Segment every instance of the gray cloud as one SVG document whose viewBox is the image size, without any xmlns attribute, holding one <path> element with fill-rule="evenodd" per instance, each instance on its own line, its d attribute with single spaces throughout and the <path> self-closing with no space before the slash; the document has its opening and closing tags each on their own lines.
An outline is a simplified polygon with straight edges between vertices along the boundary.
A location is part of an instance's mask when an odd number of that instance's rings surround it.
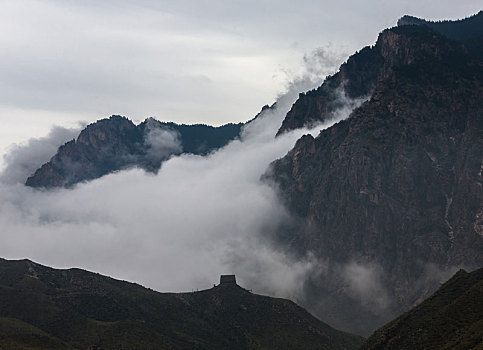
<svg viewBox="0 0 483 350">
<path fill-rule="evenodd" d="M 161 161 L 169 157 L 169 156 L 178 154 L 182 152 L 183 148 L 179 133 L 176 131 L 157 127 L 152 119 L 148 119 L 147 127 L 145 137 L 145 143 L 148 148 L 147 155 L 150 161 L 156 162 Z"/>
<path fill-rule="evenodd" d="M 19 0 L 3 3 L 0 15 L 0 44 L 2 48 L 0 59 L 0 104 L 2 127 L 17 122 L 7 111 L 16 109 L 29 110 L 32 120 L 48 112 L 54 113 L 67 112 L 91 120 L 103 115 L 117 114 L 128 115 L 139 120 L 151 115 L 163 120 L 217 124 L 247 119 L 268 101 L 273 100 L 285 78 L 283 71 L 299 72 L 303 66 L 302 53 L 331 45 L 344 52 L 352 52 L 374 42 L 379 31 L 394 24 L 405 13 L 437 19 L 463 17 L 481 9 L 481 1 L 418 1 L 384 2 L 373 0 L 364 2 L 352 1 L 347 2 L 306 0 L 295 3 L 286 1 L 167 1 L 95 1 Z"/>
<path fill-rule="evenodd" d="M 391 304 L 391 298 L 389 293 L 383 283 L 387 279 L 381 267 L 375 263 L 360 263 L 354 261 L 340 267 L 342 272 L 343 279 L 346 284 L 346 288 L 345 293 L 356 300 L 362 305 L 372 312 L 378 314 L 382 314 L 390 308 Z"/>
</svg>

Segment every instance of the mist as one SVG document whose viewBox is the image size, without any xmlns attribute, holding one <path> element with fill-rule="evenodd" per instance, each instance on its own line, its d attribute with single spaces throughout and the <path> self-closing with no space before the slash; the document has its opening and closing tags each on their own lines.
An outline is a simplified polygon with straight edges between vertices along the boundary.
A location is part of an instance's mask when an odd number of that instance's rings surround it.
<svg viewBox="0 0 483 350">
<path fill-rule="evenodd" d="M 277 196 L 276 189 L 260 180 L 272 161 L 285 155 L 304 133 L 317 134 L 334 123 L 348 117 L 351 111 L 364 101 L 348 99 L 342 89 L 337 93 L 342 105 L 331 122 L 308 129 L 300 129 L 275 137 L 283 119 L 301 92 L 320 86 L 322 77 L 340 60 L 327 49 L 318 49 L 304 57 L 308 68 L 302 77 L 294 77 L 287 83 L 286 92 L 278 97 L 276 103 L 243 128 L 240 138 L 208 156 L 186 154 L 176 155 L 165 161 L 157 175 L 138 169 L 120 171 L 68 189 L 41 191 L 24 186 L 25 179 L 54 153 L 57 146 L 74 137 L 77 131 L 56 128 L 46 137 L 15 148 L 5 157 L 7 166 L 1 175 L 0 194 L 0 224 L 3 228 L 0 256 L 11 259 L 27 258 L 46 265 L 62 268 L 79 267 L 121 279 L 133 281 L 160 291 L 188 291 L 207 288 L 218 282 L 219 274 L 234 273 L 240 285 L 257 292 L 296 300 L 303 297 L 304 281 L 316 275 L 327 266 L 308 253 L 306 257 L 295 256 L 271 241 L 278 229 L 292 219 Z M 179 135 L 154 128 L 147 135 L 146 143 L 150 146 L 151 157 L 164 157 L 182 152 Z"/>
<path fill-rule="evenodd" d="M 383 282 L 385 279 L 384 273 L 381 267 L 375 263 L 368 263 L 364 264 L 353 261 L 340 267 L 344 281 L 347 285 L 347 295 L 358 301 L 365 308 L 377 314 L 382 314 L 388 310 L 392 301 L 391 300 L 389 293 L 384 286 Z"/>
<path fill-rule="evenodd" d="M 7 167 L 3 173 L 0 195 L 0 224 L 2 228 L 2 242 L 0 256 L 11 259 L 28 258 L 43 264 L 60 268 L 79 267 L 115 277 L 137 282 L 160 291 L 186 291 L 207 288 L 217 283 L 220 273 L 235 273 L 240 284 L 257 292 L 294 298 L 300 294 L 306 274 L 317 268 L 317 261 L 310 257 L 295 260 L 287 253 L 273 247 L 268 238 L 281 225 L 290 218 L 273 189 L 259 180 L 270 162 L 286 154 L 300 136 L 310 130 L 299 130 L 274 138 L 283 119 L 301 91 L 316 87 L 321 82 L 308 75 L 290 83 L 285 94 L 279 96 L 275 107 L 266 110 L 243 130 L 240 139 L 205 157 L 186 154 L 168 159 L 156 175 L 137 169 L 118 172 L 87 183 L 80 184 L 72 189 L 59 189 L 48 191 L 35 190 L 22 184 L 33 170 L 55 153 L 56 147 L 75 135 L 75 131 L 55 128 L 47 138 L 30 141 L 25 147 L 18 147 L 6 156 Z M 182 146 L 177 135 L 156 130 L 147 135 L 153 152 L 169 149 L 171 153 L 179 152 Z M 316 134 L 331 123 L 312 129 Z"/>
</svg>

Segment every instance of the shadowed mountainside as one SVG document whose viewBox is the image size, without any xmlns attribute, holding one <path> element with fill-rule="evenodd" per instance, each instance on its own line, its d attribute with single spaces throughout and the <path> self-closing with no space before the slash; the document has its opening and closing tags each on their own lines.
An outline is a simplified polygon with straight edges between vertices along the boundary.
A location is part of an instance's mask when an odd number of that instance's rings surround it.
<svg viewBox="0 0 483 350">
<path fill-rule="evenodd" d="M 265 177 L 275 183 L 283 200 L 295 218 L 293 225 L 282 230 L 277 238 L 302 256 L 312 253 L 328 266 L 327 271 L 308 282 L 305 305 L 311 305 L 311 311 L 334 326 L 361 334 L 367 334 L 396 315 L 406 310 L 435 290 L 441 280 L 458 267 L 477 268 L 483 266 L 483 131 L 482 102 L 483 60 L 462 42 L 453 41 L 426 26 L 406 25 L 382 31 L 374 47 L 364 49 L 350 58 L 337 75 L 329 79 L 318 89 L 298 100 L 285 120 L 281 130 L 321 120 L 331 114 L 319 113 L 326 100 L 321 97 L 333 82 L 344 82 L 347 95 L 354 97 L 372 91 L 370 99 L 354 111 L 349 118 L 323 131 L 315 138 L 309 135 L 302 137 L 285 157 L 274 162 Z M 307 115 L 296 113 L 298 105 L 317 106 L 315 110 L 306 109 Z"/>
<path fill-rule="evenodd" d="M 363 338 L 338 331 L 321 322 L 291 301 L 253 294 L 235 284 L 221 284 L 211 289 L 193 293 L 159 293 L 132 283 L 121 281 L 79 269 L 57 270 L 40 265 L 27 260 L 12 261 L 0 259 L 0 349 L 26 348 L 65 349 L 85 349 L 90 347 L 100 349 L 276 349 L 284 348 L 297 349 L 356 349 L 362 344 Z"/>
<path fill-rule="evenodd" d="M 338 108 L 344 107 L 344 99 L 366 99 L 373 93 L 377 84 L 391 76 L 393 70 L 406 65 L 415 57 L 416 51 L 418 56 L 430 54 L 436 47 L 427 41 L 417 42 L 417 38 L 413 36 L 411 46 L 403 42 L 397 42 L 397 40 L 404 40 L 404 36 L 392 35 L 397 33 L 397 28 L 393 28 L 380 37 L 375 46 L 371 47 L 366 47 L 354 54 L 342 65 L 337 73 L 328 77 L 319 88 L 301 94 L 283 121 L 277 135 L 290 130 L 306 126 L 310 127 L 333 118 Z M 470 52 L 472 56 L 478 56 L 481 60 L 483 53 L 483 10 L 478 13 L 464 20 L 433 22 L 409 16 L 402 17 L 398 22 L 398 26 L 408 26 L 417 25 L 432 29 L 449 39 L 459 41 L 465 45 L 465 50 Z M 416 34 L 421 32 L 415 29 Z M 411 31 L 411 27 L 405 30 Z"/>
<path fill-rule="evenodd" d="M 483 268 L 469 273 L 461 270 L 442 286 L 428 299 L 375 332 L 364 344 L 360 350 L 380 350 L 405 349 L 410 350 L 429 349 L 452 350 L 483 349 Z"/>
</svg>

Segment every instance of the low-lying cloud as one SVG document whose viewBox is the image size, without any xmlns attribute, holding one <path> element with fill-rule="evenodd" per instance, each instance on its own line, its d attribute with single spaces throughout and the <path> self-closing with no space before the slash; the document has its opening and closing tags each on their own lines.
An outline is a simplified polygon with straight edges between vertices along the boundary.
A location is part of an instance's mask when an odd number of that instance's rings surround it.
<svg viewBox="0 0 483 350">
<path fill-rule="evenodd" d="M 383 314 L 390 306 L 391 300 L 389 293 L 385 287 L 383 282 L 385 279 L 384 273 L 381 267 L 374 263 L 370 263 L 364 264 L 353 261 L 341 267 L 343 279 L 347 287 L 347 294 L 356 300 L 367 309 L 377 314 Z"/>
<path fill-rule="evenodd" d="M 222 149 L 206 157 L 185 154 L 167 160 L 156 176 L 139 169 L 118 172 L 67 190 L 37 191 L 21 184 L 32 169 L 48 159 L 47 154 L 52 155 L 56 147 L 72 135 L 63 129 L 55 129 L 50 136 L 52 148 L 44 147 L 40 157 L 33 150 L 34 145 L 46 144 L 46 140 L 30 142 L 30 146 L 18 149 L 7 157 L 8 164 L 0 193 L 0 224 L 2 228 L 2 242 L 0 256 L 8 258 L 29 258 L 44 264 L 60 267 L 81 267 L 119 278 L 136 281 L 161 291 L 183 291 L 210 287 L 222 273 L 236 273 L 240 284 L 259 292 L 296 298 L 302 287 L 305 276 L 317 263 L 311 258 L 296 261 L 287 254 L 272 247 L 265 238 L 289 217 L 272 188 L 260 181 L 260 177 L 265 171 L 271 161 L 286 154 L 305 130 L 300 130 L 273 138 L 283 118 L 297 97 L 300 90 L 313 87 L 314 83 L 307 79 L 300 79 L 292 84 L 289 91 L 278 99 L 276 108 L 266 110 L 259 118 L 245 127 L 239 140 L 234 141 Z M 170 152 L 178 152 L 181 146 L 175 135 L 157 132 L 148 134 L 148 140 L 154 151 L 170 146 Z M 28 170 L 12 172 L 24 163 L 30 164 Z M 36 162 L 21 162 L 34 157 Z"/>
<path fill-rule="evenodd" d="M 301 259 L 294 257 L 270 241 L 277 229 L 291 219 L 272 187 L 259 180 L 272 160 L 284 156 L 303 133 L 316 133 L 348 115 L 355 105 L 346 104 L 337 115 L 337 119 L 309 130 L 297 130 L 274 137 L 283 119 L 300 92 L 314 87 L 321 83 L 308 76 L 292 81 L 286 93 L 278 98 L 276 106 L 266 110 L 255 120 L 244 127 L 240 138 L 206 157 L 185 154 L 170 158 L 156 175 L 137 169 L 118 172 L 67 190 L 38 191 L 21 185 L 27 173 L 48 159 L 47 154 L 53 155 L 56 146 L 72 136 L 67 130 L 55 129 L 50 136 L 51 141 L 31 141 L 27 147 L 19 148 L 6 157 L 8 164 L 2 178 L 9 179 L 0 185 L 0 224 L 2 228 L 2 242 L 0 256 L 7 258 L 27 258 L 55 267 L 79 267 L 140 283 L 160 291 L 186 291 L 211 287 L 222 273 L 235 273 L 240 284 L 257 292 L 297 299 L 302 295 L 304 283 L 308 275 L 315 276 L 321 268 L 321 263 L 311 255 Z M 146 136 L 154 155 L 169 149 L 170 154 L 180 152 L 182 146 L 177 135 L 156 129 Z M 44 147 L 40 157 L 33 151 L 34 145 L 42 143 L 53 147 Z M 22 163 L 29 163 L 29 170 L 14 172 Z M 35 158 L 34 162 L 20 160 Z"/>
</svg>

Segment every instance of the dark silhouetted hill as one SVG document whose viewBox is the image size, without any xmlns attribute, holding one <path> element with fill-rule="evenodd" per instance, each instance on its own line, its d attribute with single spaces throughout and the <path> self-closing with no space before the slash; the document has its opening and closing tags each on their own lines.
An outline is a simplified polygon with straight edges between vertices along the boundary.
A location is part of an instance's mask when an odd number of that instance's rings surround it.
<svg viewBox="0 0 483 350">
<path fill-rule="evenodd" d="M 204 291 L 188 293 L 159 293 L 136 284 L 121 281 L 79 269 L 57 270 L 34 263 L 28 260 L 12 261 L 0 259 L 0 349 L 216 349 L 356 349 L 362 344 L 363 338 L 335 330 L 312 316 L 294 303 L 288 300 L 256 295 L 235 284 L 223 284 Z"/>
<path fill-rule="evenodd" d="M 401 316 L 378 330 L 367 341 L 360 350 L 420 350 L 424 349 L 455 350 L 483 349 L 483 268 L 469 273 L 461 270 L 435 292 L 431 297 Z"/>
</svg>

